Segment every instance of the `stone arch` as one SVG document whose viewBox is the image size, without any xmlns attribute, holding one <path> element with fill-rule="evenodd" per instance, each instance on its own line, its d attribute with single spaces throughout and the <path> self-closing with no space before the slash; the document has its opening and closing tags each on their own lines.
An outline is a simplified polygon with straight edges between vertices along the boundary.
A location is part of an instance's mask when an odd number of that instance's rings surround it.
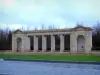
<svg viewBox="0 0 100 75">
<path fill-rule="evenodd" d="M 82 52 L 81 51 L 83 52 L 85 49 L 85 37 L 83 35 L 79 35 L 77 38 L 77 48 L 78 52 Z"/>
<path fill-rule="evenodd" d="M 17 41 L 17 51 L 21 51 L 22 44 L 22 40 L 19 36 L 16 41 Z"/>
</svg>

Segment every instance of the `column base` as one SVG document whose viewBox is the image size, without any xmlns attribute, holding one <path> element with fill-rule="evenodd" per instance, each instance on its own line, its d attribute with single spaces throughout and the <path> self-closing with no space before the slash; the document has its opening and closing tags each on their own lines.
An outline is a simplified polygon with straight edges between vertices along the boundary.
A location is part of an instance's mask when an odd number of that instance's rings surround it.
<svg viewBox="0 0 100 75">
<path fill-rule="evenodd" d="M 33 52 L 38 52 L 38 50 L 33 50 Z"/>
<path fill-rule="evenodd" d="M 16 52 L 16 50 L 12 50 L 12 52 Z"/>
<path fill-rule="evenodd" d="M 79 52 L 71 50 L 70 51 L 71 54 L 75 54 Z"/>
<path fill-rule="evenodd" d="M 85 51 L 84 53 L 88 54 L 92 52 L 89 50 L 90 51 Z"/>
<path fill-rule="evenodd" d="M 23 50 L 21 50 L 21 52 L 26 52 Z"/>
<path fill-rule="evenodd" d="M 42 50 L 42 52 L 46 52 L 46 50 Z"/>
<path fill-rule="evenodd" d="M 60 50 L 60 52 L 64 52 L 64 50 Z"/>
<path fill-rule="evenodd" d="M 55 50 L 51 50 L 51 52 L 55 52 Z"/>
</svg>

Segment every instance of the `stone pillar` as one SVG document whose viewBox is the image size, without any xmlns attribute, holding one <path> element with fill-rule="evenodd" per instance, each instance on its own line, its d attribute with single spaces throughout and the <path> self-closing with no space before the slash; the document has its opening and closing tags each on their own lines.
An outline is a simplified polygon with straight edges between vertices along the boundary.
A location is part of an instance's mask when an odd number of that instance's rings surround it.
<svg viewBox="0 0 100 75">
<path fill-rule="evenodd" d="M 25 50 L 25 37 L 22 37 L 22 41 L 21 48 L 21 52 L 24 52 Z"/>
<path fill-rule="evenodd" d="M 26 52 L 30 51 L 30 39 L 31 38 L 27 37 L 25 39 L 25 50 Z"/>
<path fill-rule="evenodd" d="M 55 36 L 53 35 L 51 35 L 51 52 L 54 52 L 55 50 Z"/>
<path fill-rule="evenodd" d="M 42 51 L 45 52 L 46 50 L 46 36 L 42 35 Z"/>
<path fill-rule="evenodd" d="M 16 42 L 15 37 L 16 36 L 12 35 L 12 52 L 16 52 L 17 50 L 18 49 L 14 47 L 16 47 L 16 43 L 14 42 Z"/>
<path fill-rule="evenodd" d="M 70 52 L 73 53 L 77 53 L 77 36 L 75 32 L 73 31 L 70 35 Z"/>
<path fill-rule="evenodd" d="M 64 50 L 64 35 L 62 33 L 60 36 L 60 52 L 63 52 Z"/>
<path fill-rule="evenodd" d="M 27 48 L 30 52 L 30 37 L 28 37 L 27 42 L 28 42 L 27 47 Z"/>
<path fill-rule="evenodd" d="M 91 53 L 92 45 L 92 31 L 87 31 L 85 39 L 85 53 Z"/>
<path fill-rule="evenodd" d="M 38 36 L 34 36 L 34 52 L 37 52 L 38 50 Z"/>
</svg>

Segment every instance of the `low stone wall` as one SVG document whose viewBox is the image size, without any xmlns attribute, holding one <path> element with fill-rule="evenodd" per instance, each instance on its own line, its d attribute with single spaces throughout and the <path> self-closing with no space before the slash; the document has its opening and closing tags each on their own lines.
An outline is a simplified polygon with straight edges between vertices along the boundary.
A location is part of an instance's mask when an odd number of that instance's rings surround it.
<svg viewBox="0 0 100 75">
<path fill-rule="evenodd" d="M 100 57 L 100 51 L 92 51 L 92 52 L 88 54 L 83 52 L 74 53 L 66 52 L 12 52 L 11 50 L 7 50 L 5 51 L 1 51 L 0 53 L 9 54 L 37 54 L 41 55 L 39 54 L 43 55 L 41 54 L 45 55 L 43 54 L 48 55 L 99 55 Z"/>
</svg>

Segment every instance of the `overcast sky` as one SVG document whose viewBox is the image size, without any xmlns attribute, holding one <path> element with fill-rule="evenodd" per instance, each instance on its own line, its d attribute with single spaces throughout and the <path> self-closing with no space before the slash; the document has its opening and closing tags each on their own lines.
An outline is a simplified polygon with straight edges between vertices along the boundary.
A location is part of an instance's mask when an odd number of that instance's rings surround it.
<svg viewBox="0 0 100 75">
<path fill-rule="evenodd" d="M 72 27 L 76 26 L 76 24 L 77 22 L 82 23 L 86 26 L 91 26 L 96 23 L 96 21 L 100 20 L 100 0 L 0 0 L 0 27 L 4 27 L 3 28 L 7 26 L 11 28 L 12 28 L 16 29 L 21 27 L 22 26 L 27 27 L 28 24 L 30 28 L 38 27 L 38 28 L 43 24 L 47 27 L 49 25 L 53 25 L 54 23 L 54 26 L 62 28 L 66 26 L 67 27 Z"/>
</svg>

